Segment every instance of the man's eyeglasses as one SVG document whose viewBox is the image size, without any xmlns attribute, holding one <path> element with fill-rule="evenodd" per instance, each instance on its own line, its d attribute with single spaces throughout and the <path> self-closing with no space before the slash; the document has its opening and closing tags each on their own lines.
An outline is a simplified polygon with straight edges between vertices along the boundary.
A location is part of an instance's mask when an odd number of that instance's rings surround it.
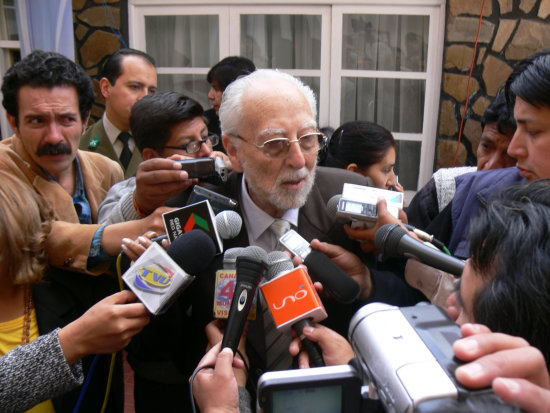
<svg viewBox="0 0 550 413">
<path fill-rule="evenodd" d="M 257 145 L 247 141 L 239 135 L 232 135 L 251 145 L 261 150 L 265 156 L 272 158 L 282 158 L 288 155 L 291 143 L 298 143 L 303 153 L 317 153 L 326 145 L 327 137 L 320 132 L 313 132 L 302 135 L 297 139 L 293 140 L 283 137 L 270 139 L 266 141 L 261 145 Z"/>
<path fill-rule="evenodd" d="M 200 140 L 191 141 L 185 145 L 179 146 L 169 146 L 167 145 L 163 147 L 166 148 L 186 151 L 189 154 L 193 154 L 199 152 L 203 143 L 211 148 L 215 146 L 219 143 L 219 136 L 215 134 L 212 134 L 205 137 L 204 139 Z"/>
</svg>

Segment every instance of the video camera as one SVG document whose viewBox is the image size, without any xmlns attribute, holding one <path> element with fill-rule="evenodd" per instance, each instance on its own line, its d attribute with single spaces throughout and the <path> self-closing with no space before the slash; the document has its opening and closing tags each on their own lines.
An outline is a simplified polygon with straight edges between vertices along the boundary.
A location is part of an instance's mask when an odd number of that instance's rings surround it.
<svg viewBox="0 0 550 413">
<path fill-rule="evenodd" d="M 521 412 L 519 408 L 506 404 L 491 389 L 471 390 L 463 387 L 455 380 L 454 371 L 462 362 L 455 358 L 452 345 L 461 335 L 459 326 L 454 323 L 443 310 L 436 306 L 427 304 L 400 308 L 380 303 L 364 305 L 352 318 L 349 328 L 349 338 L 356 356 L 351 366 L 337 366 L 264 373 L 258 383 L 258 411 L 273 413 L 292 411 L 349 413 L 372 412 L 377 399 L 386 412 L 410 412 L 421 413 L 444 412 Z M 299 410 L 287 410 L 290 406 Z"/>
<path fill-rule="evenodd" d="M 217 156 L 215 159 L 211 158 L 199 158 L 182 160 L 178 161 L 181 165 L 182 169 L 189 173 L 188 174 L 190 179 L 197 178 L 201 181 L 209 183 L 213 185 L 220 185 L 226 182 L 229 172 L 227 166 L 221 157 Z"/>
</svg>

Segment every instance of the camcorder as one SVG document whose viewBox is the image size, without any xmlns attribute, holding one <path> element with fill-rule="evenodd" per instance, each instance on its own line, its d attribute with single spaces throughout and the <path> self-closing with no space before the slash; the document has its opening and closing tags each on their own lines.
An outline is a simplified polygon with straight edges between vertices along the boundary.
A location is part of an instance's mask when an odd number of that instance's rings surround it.
<svg viewBox="0 0 550 413">
<path fill-rule="evenodd" d="M 380 303 L 364 305 L 353 317 L 349 327 L 349 338 L 356 357 L 349 365 L 273 372 L 264 373 L 258 383 L 257 411 L 272 413 L 297 411 L 306 412 L 356 413 L 381 411 L 426 413 L 439 412 L 521 412 L 519 408 L 505 403 L 489 388 L 478 390 L 466 389 L 456 381 L 454 371 L 462 362 L 454 356 L 452 344 L 461 337 L 460 329 L 440 307 L 429 304 L 401 308 Z"/>
<path fill-rule="evenodd" d="M 221 157 L 216 157 L 215 159 L 211 158 L 203 158 L 189 159 L 177 161 L 181 164 L 182 170 L 186 171 L 191 179 L 196 178 L 203 182 L 209 183 L 213 185 L 220 185 L 226 182 L 229 171 L 226 164 Z"/>
</svg>

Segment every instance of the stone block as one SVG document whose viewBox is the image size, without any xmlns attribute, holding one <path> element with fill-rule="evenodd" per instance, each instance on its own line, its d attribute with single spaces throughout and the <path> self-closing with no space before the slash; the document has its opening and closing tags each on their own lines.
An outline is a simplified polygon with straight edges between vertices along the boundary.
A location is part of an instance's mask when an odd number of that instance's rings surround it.
<svg viewBox="0 0 550 413">
<path fill-rule="evenodd" d="M 85 5 L 86 4 L 86 0 L 72 0 L 72 7 L 73 11 L 78 11 L 82 9 Z"/>
<path fill-rule="evenodd" d="M 82 59 L 81 63 L 84 68 L 89 68 L 98 64 L 106 55 L 110 55 L 112 54 L 121 47 L 121 43 L 119 39 L 116 35 L 99 30 L 97 30 L 88 37 L 81 49 L 81 53 Z"/>
<path fill-rule="evenodd" d="M 467 157 L 467 151 L 465 147 L 462 143 L 459 144 L 458 141 L 454 141 L 448 140 L 438 139 L 437 152 L 438 153 L 437 160 L 437 164 L 436 169 L 444 168 L 453 166 L 453 160 L 457 149 L 457 145 L 459 145 L 458 151 L 457 161 L 455 166 L 461 166 L 465 164 Z"/>
<path fill-rule="evenodd" d="M 472 109 L 477 115 L 482 116 L 490 104 L 491 100 L 483 96 L 478 98 L 474 104 L 472 105 Z"/>
<path fill-rule="evenodd" d="M 112 26 L 113 28 L 118 30 L 120 27 L 120 9 L 113 7 L 91 7 L 78 14 L 79 19 L 93 27 L 105 27 Z"/>
<path fill-rule="evenodd" d="M 522 11 L 527 14 L 531 12 L 536 3 L 537 0 L 520 0 L 520 4 L 519 6 Z"/>
<path fill-rule="evenodd" d="M 481 65 L 485 56 L 487 49 L 486 47 L 478 47 L 478 55 L 476 64 L 479 66 Z"/>
<path fill-rule="evenodd" d="M 507 13 L 512 12 L 513 8 L 513 0 L 497 0 L 499 1 L 500 11 L 500 15 L 506 14 Z"/>
<path fill-rule="evenodd" d="M 450 0 L 450 12 L 452 16 L 465 15 L 475 15 L 479 16 L 480 12 L 481 12 L 482 2 L 478 0 Z M 486 1 L 484 12 L 484 17 L 488 17 L 492 15 L 492 1 Z"/>
<path fill-rule="evenodd" d="M 550 44 L 550 25 L 547 23 L 530 20 L 524 20 L 522 19 L 519 24 L 518 28 L 506 50 L 505 55 L 507 60 L 521 60 L 530 55 L 549 46 Z"/>
<path fill-rule="evenodd" d="M 550 0 L 542 0 L 539 7 L 538 13 L 538 17 L 541 19 L 546 19 L 550 14 Z"/>
<path fill-rule="evenodd" d="M 503 50 L 504 47 L 508 41 L 513 31 L 516 26 L 517 20 L 501 19 L 498 27 L 496 36 L 492 46 L 492 50 L 498 53 Z"/>
<path fill-rule="evenodd" d="M 446 73 L 444 76 L 444 91 L 453 97 L 459 102 L 464 102 L 467 96 L 467 92 L 468 76 Z M 479 85 L 478 81 L 474 78 L 472 78 L 470 84 L 470 95 L 479 89 Z"/>
<path fill-rule="evenodd" d="M 447 42 L 469 42 L 474 43 L 476 39 L 479 25 L 479 19 L 472 17 L 455 17 L 450 16 L 448 20 L 447 29 Z M 494 24 L 486 20 L 483 20 L 479 41 L 481 43 L 489 43 L 493 36 L 494 28 L 495 30 Z"/>
<path fill-rule="evenodd" d="M 75 30 L 75 35 L 78 40 L 82 40 L 88 32 L 88 27 L 87 29 L 84 25 L 78 24 L 76 29 Z"/>
<path fill-rule="evenodd" d="M 455 68 L 455 67 L 461 71 L 465 71 L 469 70 L 472 61 L 473 55 L 473 48 L 468 46 L 460 45 L 452 45 L 447 48 L 446 53 L 445 69 Z"/>
<path fill-rule="evenodd" d="M 476 150 L 478 144 L 481 137 L 482 131 L 481 122 L 470 118 L 466 119 L 463 130 L 463 134 L 472 144 L 473 147 L 476 141 Z"/>
<path fill-rule="evenodd" d="M 489 55 L 485 61 L 482 76 L 485 83 L 486 91 L 487 95 L 495 97 L 499 89 L 507 79 L 514 69 L 503 61 L 493 55 Z"/>
<path fill-rule="evenodd" d="M 454 111 L 454 107 L 452 102 L 448 100 L 444 100 L 441 105 L 441 115 L 439 133 L 444 136 L 454 136 L 458 131 L 457 120 Z"/>
</svg>

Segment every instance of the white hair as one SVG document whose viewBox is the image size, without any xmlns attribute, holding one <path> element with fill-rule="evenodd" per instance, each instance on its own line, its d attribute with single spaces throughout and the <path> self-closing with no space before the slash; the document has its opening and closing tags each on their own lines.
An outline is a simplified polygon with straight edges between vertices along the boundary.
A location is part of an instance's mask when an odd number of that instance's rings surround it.
<svg viewBox="0 0 550 413">
<path fill-rule="evenodd" d="M 316 118 L 317 112 L 315 95 L 309 86 L 305 85 L 301 80 L 287 73 L 271 69 L 258 69 L 250 74 L 239 78 L 230 84 L 224 91 L 219 112 L 222 134 L 237 135 L 239 126 L 243 120 L 243 98 L 244 92 L 254 88 L 256 84 L 264 84 L 270 80 L 284 80 L 296 86 L 298 90 L 302 92 L 309 104 L 314 118 Z"/>
</svg>

